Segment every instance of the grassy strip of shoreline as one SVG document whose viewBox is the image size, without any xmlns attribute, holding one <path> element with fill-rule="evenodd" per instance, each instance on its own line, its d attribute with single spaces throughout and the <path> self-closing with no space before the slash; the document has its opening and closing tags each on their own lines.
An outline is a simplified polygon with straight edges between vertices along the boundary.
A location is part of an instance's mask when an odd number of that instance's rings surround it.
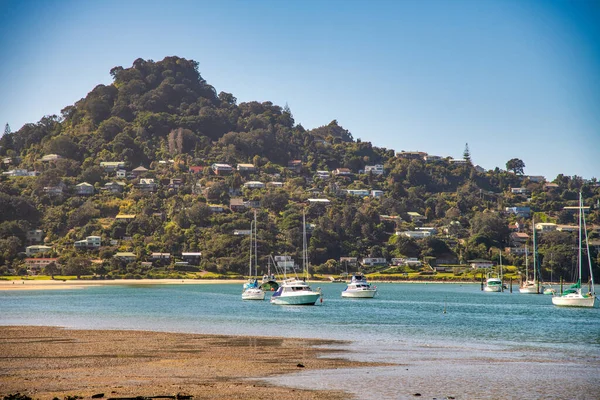
<svg viewBox="0 0 600 400">
<path fill-rule="evenodd" d="M 172 396 L 178 394 L 192 395 L 196 399 L 326 399 L 347 399 L 349 394 L 332 391 L 312 391 L 278 387 L 261 382 L 260 378 L 296 372 L 301 370 L 343 368 L 382 365 L 386 364 L 364 363 L 329 357 L 318 357 L 326 353 L 330 355 L 343 351 L 314 347 L 329 344 L 341 344 L 345 342 L 309 339 L 234 336 L 114 330 L 75 330 L 52 327 L 24 326 L 0 326 L 0 344 L 2 384 L 0 388 L 0 396 L 18 393 L 25 394 L 35 399 L 65 398 L 70 395 L 86 398 L 103 393 L 105 398 Z"/>
</svg>

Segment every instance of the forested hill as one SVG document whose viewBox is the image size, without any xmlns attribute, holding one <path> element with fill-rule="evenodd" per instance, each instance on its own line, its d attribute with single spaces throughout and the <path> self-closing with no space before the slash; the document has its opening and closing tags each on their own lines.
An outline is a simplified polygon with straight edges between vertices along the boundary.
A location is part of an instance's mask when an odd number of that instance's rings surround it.
<svg viewBox="0 0 600 400">
<path fill-rule="evenodd" d="M 600 223 L 600 190 L 595 182 L 560 175 L 551 182 L 524 175 L 524 161 L 516 159 L 507 160 L 507 170 L 485 171 L 471 163 L 468 147 L 461 161 L 438 155 L 379 148 L 355 138 L 336 121 L 309 131 L 295 121 L 289 108 L 266 102 L 238 102 L 232 93 L 218 92 L 200 76 L 197 62 L 170 56 L 159 62 L 137 59 L 131 68 L 112 68 L 113 84 L 96 86 L 85 98 L 61 110 L 61 116 L 47 116 L 12 133 L 7 129 L 0 139 L 3 172 L 0 187 L 0 274 L 27 271 L 28 245 L 43 244 L 38 256 L 58 257 L 56 262 L 64 271 L 119 275 L 164 276 L 185 253 L 202 253 L 202 258 L 189 261 L 205 270 L 244 272 L 247 268 L 248 231 L 254 208 L 257 212 L 260 264 L 265 264 L 267 254 L 290 254 L 300 258 L 302 210 L 306 209 L 310 235 L 309 253 L 316 272 L 339 273 L 339 257 L 417 258 L 429 266 L 464 263 L 472 259 L 496 259 L 501 249 L 509 263 L 523 265 L 521 250 L 528 238 L 516 243 L 514 231 L 532 234 L 531 222 L 555 223 L 554 229 L 541 235 L 539 252 L 543 267 L 570 279 L 576 236 L 560 226 L 576 224 L 576 213 L 564 206 L 576 206 L 580 190 L 589 209 L 588 226 Z M 151 253 L 169 253 L 171 258 L 161 264 L 152 261 Z M 100 237 L 100 245 L 80 242 L 94 235 Z M 132 260 L 123 260 L 122 253 L 133 253 Z M 329 203 L 308 201 L 312 198 L 327 199 Z M 596 240 L 598 233 L 593 229 L 590 240 Z"/>
</svg>

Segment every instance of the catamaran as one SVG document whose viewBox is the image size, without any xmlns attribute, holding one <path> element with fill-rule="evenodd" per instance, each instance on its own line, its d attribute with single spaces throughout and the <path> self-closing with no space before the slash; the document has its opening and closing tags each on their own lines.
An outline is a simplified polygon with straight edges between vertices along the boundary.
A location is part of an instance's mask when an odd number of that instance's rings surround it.
<svg viewBox="0 0 600 400">
<path fill-rule="evenodd" d="M 249 281 L 243 284 L 242 300 L 264 300 L 265 296 L 265 292 L 259 287 L 258 279 L 254 277 L 252 269 L 253 259 L 253 243 L 254 245 L 254 257 L 255 273 L 257 274 L 258 261 L 257 256 L 257 247 L 256 236 L 257 232 L 256 223 L 256 210 L 254 213 L 254 221 L 251 222 L 250 237 L 249 272 Z"/>
<path fill-rule="evenodd" d="M 281 305 L 314 305 L 322 294 L 318 291 L 312 290 L 307 281 L 308 279 L 308 255 L 306 235 L 305 213 L 303 213 L 303 249 L 302 254 L 304 279 L 300 279 L 296 276 L 292 278 L 287 278 L 286 271 L 287 267 L 284 267 L 284 279 L 281 285 L 272 295 L 270 301 L 272 304 Z"/>
<path fill-rule="evenodd" d="M 580 191 L 579 198 L 579 232 L 578 236 L 579 240 L 578 257 L 578 275 L 576 283 L 559 295 L 552 296 L 552 303 L 557 306 L 582 307 L 594 307 L 596 297 L 595 293 L 588 239 L 587 230 L 584 213 L 582 195 Z M 582 261 L 583 257 L 582 244 L 585 235 L 585 239 L 590 277 L 590 285 L 587 293 L 583 293 L 581 284 L 582 276 Z"/>
</svg>

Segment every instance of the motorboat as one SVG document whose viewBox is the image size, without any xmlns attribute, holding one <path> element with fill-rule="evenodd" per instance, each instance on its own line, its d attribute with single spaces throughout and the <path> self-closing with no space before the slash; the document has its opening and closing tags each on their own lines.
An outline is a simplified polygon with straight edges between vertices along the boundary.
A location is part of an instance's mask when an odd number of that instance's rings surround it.
<svg viewBox="0 0 600 400">
<path fill-rule="evenodd" d="M 286 278 L 282 283 L 278 289 L 272 294 L 270 301 L 272 304 L 281 305 L 314 305 L 320 297 L 321 295 L 320 291 L 313 291 L 306 281 L 295 278 Z"/>
<path fill-rule="evenodd" d="M 372 298 L 376 295 L 377 291 L 376 286 L 371 286 L 367 281 L 363 274 L 354 274 L 351 279 L 346 288 L 342 291 L 341 296 L 347 298 Z"/>
</svg>

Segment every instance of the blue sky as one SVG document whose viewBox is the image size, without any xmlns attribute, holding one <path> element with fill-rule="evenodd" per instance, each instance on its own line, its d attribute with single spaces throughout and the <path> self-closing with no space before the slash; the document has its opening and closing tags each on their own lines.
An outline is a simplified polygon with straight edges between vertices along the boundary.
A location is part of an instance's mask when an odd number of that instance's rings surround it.
<svg viewBox="0 0 600 400">
<path fill-rule="evenodd" d="M 558 173 L 600 178 L 600 1 L 467 0 L 381 1 L 336 0 L 326 1 L 111 1 L 0 0 L 0 124 L 9 123 L 13 131 L 48 114 L 58 114 L 61 109 L 85 96 L 98 83 L 110 84 L 109 69 L 118 65 L 129 67 L 137 57 L 158 61 L 171 54 L 199 61 L 201 74 L 216 90 L 234 93 L 239 102 L 257 100 L 289 105 L 297 123 L 312 129 L 336 119 L 358 139 L 398 151 L 424 151 L 436 155 L 461 157 L 467 142 L 474 162 L 486 168 L 504 168 L 507 160 L 517 157 L 526 163 L 525 173 L 554 179 Z"/>
</svg>

